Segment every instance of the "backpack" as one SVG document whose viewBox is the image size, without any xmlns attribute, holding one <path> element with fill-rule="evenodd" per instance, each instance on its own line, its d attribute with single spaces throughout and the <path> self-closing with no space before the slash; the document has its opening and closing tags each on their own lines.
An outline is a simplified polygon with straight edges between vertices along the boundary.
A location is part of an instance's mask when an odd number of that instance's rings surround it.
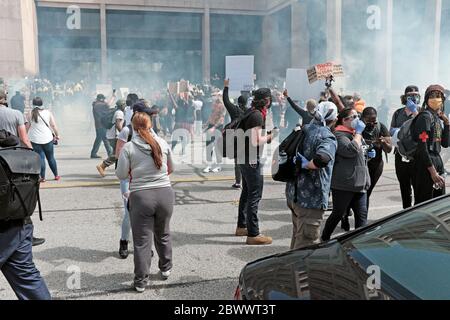
<svg viewBox="0 0 450 320">
<path fill-rule="evenodd" d="M 133 129 L 131 124 L 127 126 L 129 130 L 128 139 L 127 137 L 127 142 L 130 142 L 132 140 L 133 134 Z"/>
<path fill-rule="evenodd" d="M 107 129 L 111 129 L 115 124 L 113 121 L 115 113 L 116 113 L 117 109 L 116 108 L 112 108 L 107 111 L 107 113 L 101 118 L 101 122 L 103 126 Z"/>
<path fill-rule="evenodd" d="M 40 156 L 32 150 L 27 148 L 17 147 L 0 149 L 0 221 L 19 220 L 31 217 L 38 203 L 39 207 L 40 220 L 42 221 L 42 212 L 39 194 L 40 178 Z"/>
<path fill-rule="evenodd" d="M 272 165 L 272 177 L 274 181 L 283 182 L 289 182 L 295 180 L 295 179 L 299 172 L 298 167 L 294 163 L 294 159 L 299 151 L 301 153 L 305 136 L 304 131 L 300 127 L 291 133 L 279 146 L 275 151 L 273 156 Z"/>
<path fill-rule="evenodd" d="M 13 135 L 9 132 L 3 129 L 4 130 L 0 130 L 0 147 L 3 148 L 17 146 L 20 144 L 20 139 L 14 135 Z"/>
<path fill-rule="evenodd" d="M 232 133 L 239 129 L 242 129 L 242 124 L 255 112 L 260 112 L 255 109 L 248 110 L 239 117 L 232 121 L 223 128 L 222 133 L 222 156 L 232 160 L 237 158 L 238 154 L 238 142 L 237 137 Z M 231 153 L 226 151 L 230 151 L 232 150 L 234 151 Z"/>
<path fill-rule="evenodd" d="M 404 158 L 410 161 L 414 160 L 414 157 L 418 146 L 418 142 L 414 139 L 413 135 L 413 131 L 415 123 L 419 115 L 405 122 L 400 129 L 397 134 L 397 149 L 400 155 Z M 430 113 L 428 110 L 423 111 Z"/>
</svg>

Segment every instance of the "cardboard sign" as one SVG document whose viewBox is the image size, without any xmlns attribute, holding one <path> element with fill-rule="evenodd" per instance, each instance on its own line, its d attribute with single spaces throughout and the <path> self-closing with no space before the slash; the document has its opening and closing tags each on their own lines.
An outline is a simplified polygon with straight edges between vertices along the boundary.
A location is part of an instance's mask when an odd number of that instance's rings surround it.
<svg viewBox="0 0 450 320">
<path fill-rule="evenodd" d="M 226 78 L 230 80 L 230 86 L 229 90 L 238 92 L 243 91 L 249 91 L 253 90 L 254 84 L 254 56 L 226 56 Z"/>
<path fill-rule="evenodd" d="M 102 94 L 106 97 L 111 97 L 113 93 L 113 89 L 111 84 L 97 84 L 96 87 L 96 93 L 98 94 Z"/>
<path fill-rule="evenodd" d="M 179 83 L 179 93 L 186 93 L 190 91 L 189 81 L 183 80 L 182 79 Z"/>
<path fill-rule="evenodd" d="M 179 83 L 177 82 L 169 82 L 168 85 L 168 89 L 171 94 L 176 95 L 179 93 Z"/>
<path fill-rule="evenodd" d="M 309 99 L 319 99 L 321 91 L 325 91 L 325 80 L 317 81 L 313 84 L 308 81 L 308 74 L 306 69 L 287 69 L 286 76 L 286 88 L 292 100 L 297 101 L 305 101 Z"/>
<path fill-rule="evenodd" d="M 319 80 L 325 80 L 329 77 L 332 76 L 336 77 L 340 77 L 344 76 L 343 68 L 342 65 L 338 65 L 333 63 L 334 62 L 328 62 L 323 64 L 319 64 L 308 69 L 307 73 L 309 82 L 313 83 Z"/>
</svg>

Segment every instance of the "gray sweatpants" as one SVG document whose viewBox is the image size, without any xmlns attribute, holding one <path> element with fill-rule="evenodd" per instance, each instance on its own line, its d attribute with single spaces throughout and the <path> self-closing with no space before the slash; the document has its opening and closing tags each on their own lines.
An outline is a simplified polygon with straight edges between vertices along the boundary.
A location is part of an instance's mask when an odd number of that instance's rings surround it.
<svg viewBox="0 0 450 320">
<path fill-rule="evenodd" d="M 142 279 L 146 277 L 150 274 L 152 245 L 154 240 L 157 253 L 159 257 L 159 269 L 164 272 L 172 269 L 172 248 L 170 230 L 170 221 L 173 211 L 175 199 L 173 188 L 169 187 L 165 188 L 144 190 L 132 192 L 129 199 L 129 209 L 134 246 L 135 279 Z"/>
</svg>

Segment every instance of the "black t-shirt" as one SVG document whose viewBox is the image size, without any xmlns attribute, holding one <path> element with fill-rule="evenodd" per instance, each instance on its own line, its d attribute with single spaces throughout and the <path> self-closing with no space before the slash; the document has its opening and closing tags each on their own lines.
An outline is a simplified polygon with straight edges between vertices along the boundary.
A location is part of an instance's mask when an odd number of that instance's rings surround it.
<svg viewBox="0 0 450 320">
<path fill-rule="evenodd" d="M 374 128 L 366 127 L 366 128 L 362 134 L 367 143 L 371 144 L 376 152 L 376 156 L 375 158 L 370 160 L 372 162 L 379 162 L 383 160 L 383 149 L 381 144 L 375 141 L 381 137 L 391 137 L 389 131 L 385 125 L 381 123 L 379 123 L 379 124 L 373 127 Z"/>
<path fill-rule="evenodd" d="M 106 117 L 108 114 L 110 109 L 108 105 L 104 102 L 100 101 L 95 101 L 93 104 L 93 112 L 95 123 L 95 127 L 98 128 L 104 128 L 104 127 L 102 123 L 102 119 Z"/>
<path fill-rule="evenodd" d="M 414 118 L 413 117 L 413 114 L 409 115 L 410 116 L 407 115 L 404 107 L 395 111 L 395 112 L 392 118 L 391 124 L 391 128 L 401 128 L 404 123 L 410 119 Z"/>
<path fill-rule="evenodd" d="M 257 110 L 256 111 L 252 111 L 252 112 L 244 122 L 243 120 L 242 129 L 245 131 L 257 127 L 262 127 L 264 130 L 265 126 L 265 125 L 263 117 L 261 112 Z"/>
<path fill-rule="evenodd" d="M 265 121 L 262 114 L 259 110 L 249 110 L 251 113 L 242 123 L 240 127 L 246 133 L 247 133 L 245 141 L 245 163 L 254 163 L 255 161 L 259 161 L 261 154 L 263 150 L 263 147 L 253 147 L 249 139 L 250 135 L 251 136 L 249 131 L 254 128 L 259 127 L 265 129 Z M 255 158 L 256 155 L 256 160 Z"/>
<path fill-rule="evenodd" d="M 179 100 L 177 103 L 178 107 L 176 110 L 175 118 L 175 122 L 178 123 L 189 123 L 193 124 L 195 120 L 195 109 L 191 104 L 186 102 L 183 100 Z"/>
</svg>

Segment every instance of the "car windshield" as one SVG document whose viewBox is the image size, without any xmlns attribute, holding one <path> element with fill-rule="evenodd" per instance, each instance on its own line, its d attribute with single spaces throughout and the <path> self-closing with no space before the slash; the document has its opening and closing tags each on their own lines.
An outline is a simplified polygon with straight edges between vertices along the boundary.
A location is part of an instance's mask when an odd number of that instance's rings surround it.
<svg viewBox="0 0 450 320">
<path fill-rule="evenodd" d="M 347 241 L 343 244 L 348 250 L 349 255 L 356 259 L 362 265 L 367 264 L 380 267 L 381 273 L 381 286 L 384 287 L 383 281 L 387 279 L 392 283 L 396 283 L 396 292 L 399 287 L 420 299 L 448 299 L 450 295 L 450 202 L 448 196 L 430 204 L 422 206 L 372 229 Z M 365 263 L 360 262 L 365 259 Z"/>
</svg>

